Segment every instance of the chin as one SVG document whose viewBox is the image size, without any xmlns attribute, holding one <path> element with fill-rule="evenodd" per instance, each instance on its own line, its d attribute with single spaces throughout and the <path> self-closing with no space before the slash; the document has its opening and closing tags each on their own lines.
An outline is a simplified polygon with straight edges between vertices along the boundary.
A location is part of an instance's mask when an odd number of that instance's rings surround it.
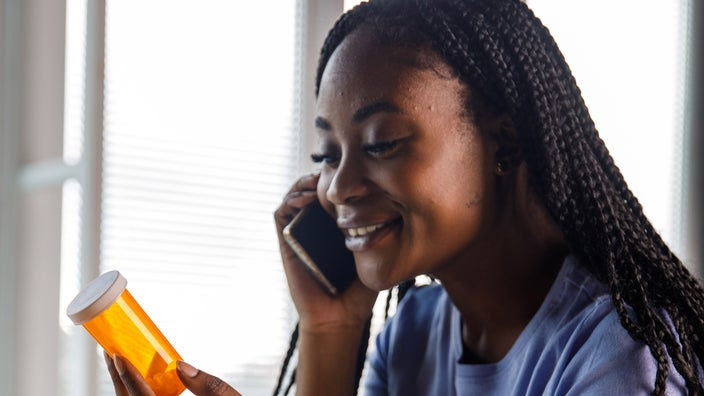
<svg viewBox="0 0 704 396">
<path fill-rule="evenodd" d="M 380 269 L 381 265 L 368 263 L 366 266 L 365 263 L 357 263 L 357 269 L 358 275 L 362 283 L 367 287 L 372 290 L 379 292 L 390 289 L 399 283 L 405 279 L 398 279 L 388 271 L 383 271 Z"/>
<path fill-rule="evenodd" d="M 360 277 L 361 282 L 368 288 L 376 292 L 381 292 L 389 289 L 394 286 L 395 286 L 395 283 L 386 282 L 378 281 L 376 279 L 369 281 L 371 280 L 367 280 L 364 278 Z"/>
</svg>

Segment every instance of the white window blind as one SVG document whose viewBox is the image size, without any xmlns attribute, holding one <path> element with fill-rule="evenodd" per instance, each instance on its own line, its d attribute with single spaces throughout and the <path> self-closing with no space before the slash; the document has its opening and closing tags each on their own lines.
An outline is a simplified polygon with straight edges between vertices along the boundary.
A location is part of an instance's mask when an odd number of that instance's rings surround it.
<svg viewBox="0 0 704 396">
<path fill-rule="evenodd" d="M 529 5 L 551 31 L 573 72 L 596 126 L 630 187 L 643 206 L 645 213 L 668 244 L 687 264 L 682 189 L 687 178 L 683 176 L 684 167 L 683 130 L 685 92 L 684 87 L 690 0 L 662 1 L 623 0 L 619 1 L 599 0 L 559 2 L 546 0 L 528 0 Z"/>
<path fill-rule="evenodd" d="M 106 10 L 104 142 L 101 255 L 101 272 L 117 268 L 126 276 L 131 291 L 187 362 L 217 375 L 248 396 L 271 393 L 294 321 L 280 260 L 272 214 L 298 172 L 299 154 L 298 132 L 294 127 L 295 41 L 296 1 L 237 2 L 226 0 L 156 0 L 150 1 L 108 0 Z M 105 368 L 99 367 L 102 378 L 101 395 L 112 392 Z"/>
</svg>

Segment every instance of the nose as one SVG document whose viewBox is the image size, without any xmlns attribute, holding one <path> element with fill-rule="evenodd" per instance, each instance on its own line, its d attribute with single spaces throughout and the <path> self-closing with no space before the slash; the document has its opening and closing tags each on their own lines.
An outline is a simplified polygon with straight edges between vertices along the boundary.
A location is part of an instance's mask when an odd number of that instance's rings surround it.
<svg viewBox="0 0 704 396">
<path fill-rule="evenodd" d="M 327 189 L 326 194 L 327 199 L 332 203 L 336 205 L 348 204 L 357 200 L 369 194 L 370 189 L 369 182 L 366 177 L 363 164 L 355 158 L 348 156 L 347 158 L 343 158 L 336 169 L 334 174 Z"/>
</svg>

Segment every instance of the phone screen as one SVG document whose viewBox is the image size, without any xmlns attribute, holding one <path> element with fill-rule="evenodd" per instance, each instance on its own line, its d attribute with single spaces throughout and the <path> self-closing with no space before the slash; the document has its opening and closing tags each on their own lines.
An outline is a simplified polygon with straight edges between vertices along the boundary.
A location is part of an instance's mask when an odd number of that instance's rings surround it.
<svg viewBox="0 0 704 396">
<path fill-rule="evenodd" d="M 331 294 L 336 295 L 344 291 L 357 276 L 353 254 L 345 246 L 345 238 L 332 217 L 324 211 L 318 200 L 304 208 L 284 230 L 284 236 L 286 240 L 300 258 L 312 272 L 315 277 Z"/>
</svg>

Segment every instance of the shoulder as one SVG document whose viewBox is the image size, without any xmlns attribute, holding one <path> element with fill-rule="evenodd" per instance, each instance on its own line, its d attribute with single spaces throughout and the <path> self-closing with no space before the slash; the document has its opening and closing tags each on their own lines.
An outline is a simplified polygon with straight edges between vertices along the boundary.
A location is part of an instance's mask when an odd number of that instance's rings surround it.
<svg viewBox="0 0 704 396">
<path fill-rule="evenodd" d="M 566 362 L 558 386 L 562 391 L 556 394 L 604 394 L 609 393 L 648 394 L 653 391 L 657 373 L 657 362 L 647 345 L 634 339 L 621 324 L 617 313 L 610 302 L 604 302 L 602 308 L 592 310 L 572 335 L 563 352 Z M 676 371 L 670 359 L 667 389 L 675 395 L 685 391 L 683 379 Z"/>
<path fill-rule="evenodd" d="M 389 389 L 402 389 L 412 383 L 407 381 L 408 377 L 420 373 L 427 362 L 426 352 L 430 353 L 431 361 L 438 351 L 429 344 L 429 340 L 434 332 L 441 331 L 450 327 L 440 324 L 450 320 L 450 314 L 452 307 L 443 288 L 438 283 L 425 286 L 412 288 L 407 293 L 397 308 L 396 313 L 387 320 L 383 329 L 376 339 L 374 346 L 370 351 L 368 371 L 365 386 L 366 393 L 372 395 L 386 395 Z"/>
<path fill-rule="evenodd" d="M 432 327 L 438 325 L 438 320 L 442 321 L 445 316 L 449 317 L 452 306 L 443 287 L 438 284 L 434 283 L 429 285 L 411 288 L 399 304 L 394 315 L 387 321 L 386 326 L 383 332 L 387 337 L 409 337 L 413 338 L 426 336 Z"/>
<path fill-rule="evenodd" d="M 432 283 L 428 285 L 416 286 L 410 288 L 400 303 L 394 316 L 400 318 L 430 315 L 440 305 L 447 301 L 447 295 L 443 287 L 437 283 Z"/>
<path fill-rule="evenodd" d="M 654 387 L 657 370 L 657 363 L 647 345 L 634 339 L 623 326 L 611 298 L 608 288 L 585 269 L 575 262 L 565 279 L 561 310 L 565 314 L 559 324 L 555 329 L 554 346 L 560 352 L 557 364 L 560 374 L 555 383 L 555 394 L 612 394 L 620 392 L 627 394 L 650 394 Z M 670 374 L 668 378 L 668 390 L 677 394 L 684 390 L 683 381 L 670 361 Z"/>
</svg>

